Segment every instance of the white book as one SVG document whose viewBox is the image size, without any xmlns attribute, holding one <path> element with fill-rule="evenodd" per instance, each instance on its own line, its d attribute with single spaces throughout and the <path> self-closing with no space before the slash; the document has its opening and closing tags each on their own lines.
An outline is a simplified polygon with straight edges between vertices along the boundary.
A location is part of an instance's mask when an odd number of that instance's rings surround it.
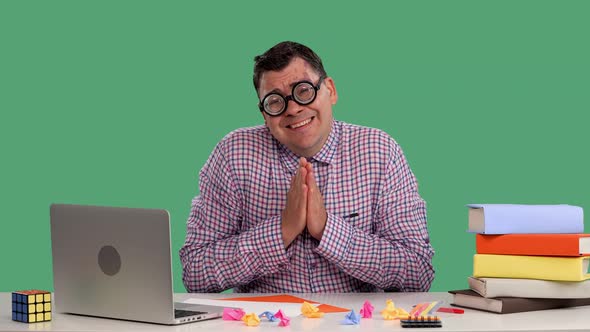
<svg viewBox="0 0 590 332">
<path fill-rule="evenodd" d="M 506 297 L 541 298 L 590 298 L 590 280 L 580 281 L 554 281 L 530 279 L 494 278 L 482 278 L 468 277 L 469 288 L 486 298 Z"/>
</svg>

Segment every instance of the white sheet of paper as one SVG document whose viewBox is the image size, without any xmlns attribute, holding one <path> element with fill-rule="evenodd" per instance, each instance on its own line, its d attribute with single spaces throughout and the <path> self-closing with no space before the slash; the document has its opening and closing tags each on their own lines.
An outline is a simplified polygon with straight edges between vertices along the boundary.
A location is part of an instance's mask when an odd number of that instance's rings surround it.
<svg viewBox="0 0 590 332">
<path fill-rule="evenodd" d="M 294 317 L 301 314 L 301 308 L 302 304 L 298 303 L 268 302 L 260 302 L 221 300 L 212 299 L 190 298 L 182 302 L 192 304 L 199 304 L 241 308 L 248 314 L 253 312 L 258 315 L 268 310 L 274 314 L 280 309 L 289 317 Z M 311 304 L 317 306 L 320 304 Z"/>
</svg>

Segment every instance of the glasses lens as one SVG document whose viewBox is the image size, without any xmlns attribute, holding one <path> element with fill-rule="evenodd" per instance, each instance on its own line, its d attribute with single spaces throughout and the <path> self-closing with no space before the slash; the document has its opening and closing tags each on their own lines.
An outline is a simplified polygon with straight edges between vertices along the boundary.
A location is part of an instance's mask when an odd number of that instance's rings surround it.
<svg viewBox="0 0 590 332">
<path fill-rule="evenodd" d="M 312 102 L 314 100 L 316 92 L 314 88 L 311 84 L 307 83 L 299 83 L 299 84 L 295 86 L 293 98 L 299 103 L 302 104 L 308 104 Z"/>
<path fill-rule="evenodd" d="M 278 114 L 279 114 L 284 111 L 285 105 L 285 101 L 282 96 L 281 96 L 277 94 L 271 94 L 265 98 L 263 102 L 263 106 L 266 112 L 273 115 Z"/>
</svg>

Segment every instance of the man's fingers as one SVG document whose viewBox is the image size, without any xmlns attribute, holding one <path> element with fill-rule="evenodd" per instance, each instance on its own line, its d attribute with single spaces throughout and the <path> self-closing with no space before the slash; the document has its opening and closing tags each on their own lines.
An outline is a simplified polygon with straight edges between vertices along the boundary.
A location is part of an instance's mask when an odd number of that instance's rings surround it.
<svg viewBox="0 0 590 332">
<path fill-rule="evenodd" d="M 306 184 L 308 172 L 307 167 L 300 165 L 299 166 L 295 174 L 291 180 L 291 186 L 287 194 L 286 205 L 282 213 L 282 224 L 283 240 L 286 248 L 305 228 L 306 224 L 306 217 L 308 198 L 308 185 Z"/>
<path fill-rule="evenodd" d="M 306 184 L 306 180 L 308 175 L 308 172 L 306 168 L 304 167 L 300 167 L 299 170 L 300 176 L 298 184 L 299 185 L 303 188 L 304 187 L 300 185 L 305 185 Z"/>
<path fill-rule="evenodd" d="M 298 167 L 298 168 L 295 174 L 292 178 L 291 183 L 291 191 L 295 188 L 299 189 L 301 186 L 301 184 L 306 182 L 307 174 L 308 173 L 305 167 Z"/>
<path fill-rule="evenodd" d="M 303 157 L 300 157 L 299 162 L 300 167 L 304 167 L 308 164 L 309 164 L 307 160 Z"/>
</svg>

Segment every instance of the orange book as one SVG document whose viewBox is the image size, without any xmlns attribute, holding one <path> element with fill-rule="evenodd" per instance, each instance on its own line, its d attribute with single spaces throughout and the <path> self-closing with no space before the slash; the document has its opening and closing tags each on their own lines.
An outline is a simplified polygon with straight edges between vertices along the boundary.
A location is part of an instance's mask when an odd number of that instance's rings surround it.
<svg viewBox="0 0 590 332">
<path fill-rule="evenodd" d="M 492 235 L 476 234 L 476 250 L 478 254 L 522 255 L 535 256 L 590 256 L 590 234 L 510 234 Z"/>
</svg>

